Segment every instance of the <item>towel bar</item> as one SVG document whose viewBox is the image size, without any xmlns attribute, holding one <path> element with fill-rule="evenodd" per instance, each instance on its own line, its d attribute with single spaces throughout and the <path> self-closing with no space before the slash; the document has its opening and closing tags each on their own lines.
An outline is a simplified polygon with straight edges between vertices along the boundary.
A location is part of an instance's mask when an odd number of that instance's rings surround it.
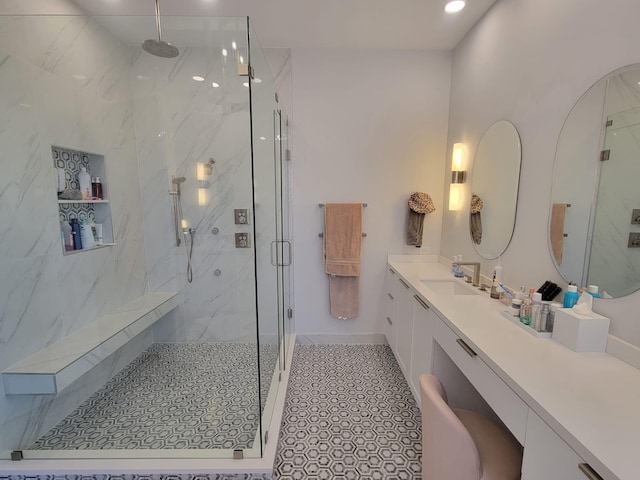
<svg viewBox="0 0 640 480">
<path fill-rule="evenodd" d="M 317 205 L 321 208 L 324 208 L 325 206 L 325 204 L 324 203 L 320 203 Z M 363 207 L 367 207 L 369 205 L 366 203 L 362 203 Z"/>
<path fill-rule="evenodd" d="M 323 233 L 319 233 L 318 235 L 319 237 L 323 237 L 324 234 Z M 367 234 L 366 233 L 362 233 L 362 237 L 367 237 Z"/>
</svg>

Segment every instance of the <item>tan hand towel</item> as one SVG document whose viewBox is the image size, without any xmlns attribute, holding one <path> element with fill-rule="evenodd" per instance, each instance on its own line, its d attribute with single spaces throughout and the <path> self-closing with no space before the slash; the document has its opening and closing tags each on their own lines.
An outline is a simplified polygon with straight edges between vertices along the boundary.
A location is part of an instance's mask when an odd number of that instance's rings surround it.
<svg viewBox="0 0 640 480">
<path fill-rule="evenodd" d="M 566 208 L 566 204 L 562 203 L 554 203 L 552 206 L 552 211 L 550 225 L 550 238 L 553 254 L 558 265 L 562 265 L 563 253 L 564 231 Z"/>
<path fill-rule="evenodd" d="M 415 212 L 409 208 L 407 223 L 406 237 L 406 241 L 407 245 L 413 245 L 417 247 L 422 247 L 423 229 L 425 214 Z"/>
<path fill-rule="evenodd" d="M 323 247 L 325 270 L 327 274 L 343 276 L 360 276 L 360 260 L 362 236 L 362 203 L 357 204 L 326 204 L 324 208 L 324 224 Z"/>
<path fill-rule="evenodd" d="M 325 265 L 325 272 L 330 275 L 329 280 L 329 290 L 330 312 L 333 317 L 343 319 L 358 317 L 359 313 L 360 294 L 359 283 L 362 234 L 362 203 L 356 204 L 326 204 L 324 210 L 323 261 Z"/>
</svg>

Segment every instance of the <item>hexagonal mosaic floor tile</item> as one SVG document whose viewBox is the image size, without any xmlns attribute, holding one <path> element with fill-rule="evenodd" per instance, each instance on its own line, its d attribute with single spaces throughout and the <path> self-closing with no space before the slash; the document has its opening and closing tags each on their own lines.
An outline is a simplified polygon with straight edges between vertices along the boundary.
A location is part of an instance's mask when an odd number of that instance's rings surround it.
<svg viewBox="0 0 640 480">
<path fill-rule="evenodd" d="M 290 378 L 273 478 L 282 480 L 299 479 L 421 479 L 421 418 L 419 409 L 390 348 L 386 345 L 296 345 Z"/>
<path fill-rule="evenodd" d="M 202 343 L 198 344 L 154 344 L 57 425 L 39 439 L 29 448 L 38 450 L 99 449 L 207 449 L 222 448 L 245 449 L 253 445 L 259 422 L 257 350 L 255 344 L 221 343 Z M 264 406 L 279 351 L 276 345 L 261 345 L 260 351 L 262 366 L 261 399 Z"/>
</svg>

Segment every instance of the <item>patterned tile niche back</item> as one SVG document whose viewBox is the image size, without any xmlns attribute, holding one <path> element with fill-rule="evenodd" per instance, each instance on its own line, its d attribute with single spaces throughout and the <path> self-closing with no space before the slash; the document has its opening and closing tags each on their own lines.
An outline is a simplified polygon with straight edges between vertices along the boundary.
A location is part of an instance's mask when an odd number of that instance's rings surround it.
<svg viewBox="0 0 640 480">
<path fill-rule="evenodd" d="M 252 447 L 259 424 L 257 350 L 255 344 L 221 343 L 204 343 L 200 344 L 154 344 L 56 426 L 29 447 L 34 450 L 105 449 L 243 449 Z M 260 354 L 262 365 L 276 366 L 278 352 L 277 345 L 261 345 Z M 263 367 L 261 399 L 264 405 L 274 370 Z"/>
<path fill-rule="evenodd" d="M 90 154 L 83 152 L 68 149 L 56 146 L 52 146 L 52 155 L 55 167 L 63 168 L 65 173 L 65 189 L 74 190 L 79 190 L 78 175 L 83 165 L 91 175 L 89 167 L 89 158 Z M 68 221 L 73 218 L 81 218 L 86 217 L 91 220 L 95 221 L 94 205 L 90 204 L 59 204 L 60 221 Z"/>
<path fill-rule="evenodd" d="M 283 418 L 283 422 L 273 478 L 282 480 L 299 479 L 421 479 L 421 414 L 389 345 L 296 345 Z"/>
</svg>

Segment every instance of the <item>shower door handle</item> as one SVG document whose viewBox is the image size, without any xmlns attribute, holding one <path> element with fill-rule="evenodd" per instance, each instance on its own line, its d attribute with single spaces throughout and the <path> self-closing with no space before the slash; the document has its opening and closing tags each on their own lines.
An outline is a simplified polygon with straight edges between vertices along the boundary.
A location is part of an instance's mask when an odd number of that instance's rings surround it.
<svg viewBox="0 0 640 480">
<path fill-rule="evenodd" d="M 271 244 L 270 252 L 271 258 L 271 265 L 274 266 L 278 266 L 277 262 L 275 259 L 277 256 L 277 243 L 276 241 L 272 241 Z M 275 254 L 274 256 L 274 252 L 275 250 Z"/>
<path fill-rule="evenodd" d="M 283 262 L 282 266 L 290 266 L 292 262 L 291 255 L 291 242 L 286 240 L 281 243 L 288 245 L 287 246 L 287 262 L 285 263 Z"/>
<path fill-rule="evenodd" d="M 291 243 L 288 241 L 271 241 L 271 262 L 272 266 L 291 266 Z M 285 264 L 284 259 L 278 259 L 278 248 L 280 244 L 287 244 L 287 261 Z M 284 248 L 283 250 L 283 257 L 284 255 Z"/>
</svg>

